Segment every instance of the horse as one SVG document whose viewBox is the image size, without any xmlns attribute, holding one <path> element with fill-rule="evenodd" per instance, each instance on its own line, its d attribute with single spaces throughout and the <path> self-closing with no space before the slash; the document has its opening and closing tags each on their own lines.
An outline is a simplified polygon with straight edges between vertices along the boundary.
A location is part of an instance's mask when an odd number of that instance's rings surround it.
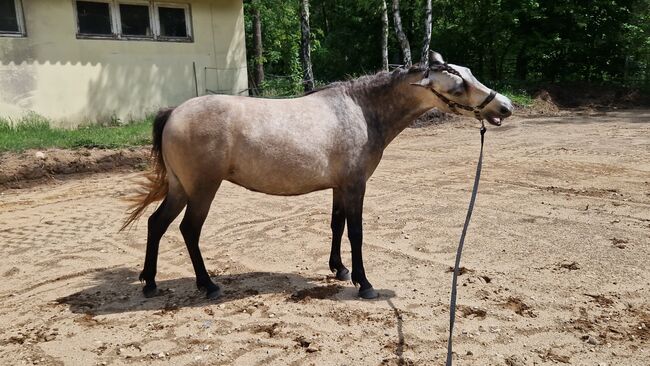
<svg viewBox="0 0 650 366">
<path fill-rule="evenodd" d="M 221 288 L 213 282 L 206 270 L 199 246 L 200 233 L 214 197 L 224 179 L 252 191 L 281 196 L 300 195 L 320 190 L 333 189 L 333 202 L 331 216 L 332 237 L 329 267 L 339 281 L 352 281 L 358 288 L 358 296 L 363 299 L 377 298 L 378 294 L 367 278 L 362 257 L 362 216 L 366 183 L 377 167 L 388 144 L 416 118 L 434 107 L 445 112 L 475 117 L 497 126 L 513 113 L 513 105 L 507 97 L 491 90 L 478 81 L 466 67 L 446 63 L 438 52 L 430 52 L 428 66 L 419 65 L 331 84 L 296 98 L 276 99 L 220 95 L 210 95 L 193 98 L 176 107 L 160 110 L 153 123 L 152 168 L 137 195 L 122 229 L 126 228 L 140 217 L 147 206 L 156 201 L 163 201 L 148 219 L 148 231 L 144 266 L 139 278 L 144 283 L 143 292 L 145 297 L 156 296 L 157 288 L 155 281 L 159 242 L 173 220 L 186 208 L 180 227 L 196 276 L 196 285 L 210 300 L 221 296 Z M 340 247 L 346 222 L 351 246 L 352 268 L 351 273 L 341 260 Z"/>
</svg>

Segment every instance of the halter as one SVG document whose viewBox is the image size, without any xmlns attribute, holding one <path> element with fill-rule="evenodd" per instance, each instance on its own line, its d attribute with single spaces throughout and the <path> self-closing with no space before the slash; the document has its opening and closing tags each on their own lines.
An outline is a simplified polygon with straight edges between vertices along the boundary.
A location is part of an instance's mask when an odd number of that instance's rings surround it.
<svg viewBox="0 0 650 366">
<path fill-rule="evenodd" d="M 449 107 L 451 111 L 457 114 L 460 114 L 457 108 L 460 108 L 474 113 L 475 118 L 480 121 L 482 121 L 481 112 L 497 95 L 496 91 L 490 90 L 490 94 L 486 97 L 482 103 L 475 107 L 464 105 L 451 100 L 432 88 L 430 90 Z M 446 71 L 459 77 L 465 82 L 465 80 L 458 71 L 454 69 L 446 63 L 441 63 L 433 66 L 426 71 L 425 75 L 428 79 L 428 75 L 431 70 L 436 71 Z"/>
</svg>

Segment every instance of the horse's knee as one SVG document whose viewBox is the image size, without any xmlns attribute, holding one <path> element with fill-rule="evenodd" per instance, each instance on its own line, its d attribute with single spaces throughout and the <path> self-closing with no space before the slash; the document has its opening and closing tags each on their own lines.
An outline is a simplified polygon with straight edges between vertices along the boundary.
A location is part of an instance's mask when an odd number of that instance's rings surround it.
<svg viewBox="0 0 650 366">
<path fill-rule="evenodd" d="M 348 238 L 350 241 L 352 245 L 361 245 L 362 239 L 362 229 L 358 227 L 352 227 L 348 226 Z"/>
</svg>

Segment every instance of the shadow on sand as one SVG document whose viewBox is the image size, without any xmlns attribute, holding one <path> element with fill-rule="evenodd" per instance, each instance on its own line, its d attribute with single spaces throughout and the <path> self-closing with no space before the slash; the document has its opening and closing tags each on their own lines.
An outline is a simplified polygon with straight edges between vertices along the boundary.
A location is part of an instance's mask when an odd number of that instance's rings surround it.
<svg viewBox="0 0 650 366">
<path fill-rule="evenodd" d="M 146 299 L 141 292 L 142 284 L 137 280 L 139 273 L 127 268 L 114 268 L 94 273 L 93 286 L 55 300 L 60 304 L 68 305 L 73 313 L 99 315 L 124 313 L 138 311 L 171 311 L 189 307 L 200 307 L 228 302 L 246 298 L 261 294 L 285 294 L 287 301 L 303 301 L 311 299 L 328 299 L 336 301 L 368 301 L 358 299 L 356 289 L 348 284 L 319 277 L 310 278 L 291 273 L 255 272 L 218 276 L 213 279 L 222 287 L 223 295 L 215 300 L 207 300 L 202 292 L 197 291 L 194 277 L 158 281 L 159 295 Z M 396 296 L 392 290 L 378 290 L 380 296 L 375 301 L 383 301 Z"/>
</svg>

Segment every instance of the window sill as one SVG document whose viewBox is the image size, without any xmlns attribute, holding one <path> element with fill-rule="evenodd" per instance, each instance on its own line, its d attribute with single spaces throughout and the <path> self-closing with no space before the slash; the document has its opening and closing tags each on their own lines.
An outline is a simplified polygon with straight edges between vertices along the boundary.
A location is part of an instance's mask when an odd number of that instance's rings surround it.
<svg viewBox="0 0 650 366">
<path fill-rule="evenodd" d="M 192 43 L 194 42 L 193 38 L 190 37 L 186 38 L 163 37 L 159 37 L 157 40 L 157 41 L 162 42 L 173 42 L 188 43 Z"/>
<path fill-rule="evenodd" d="M 0 32 L 0 37 L 19 38 L 25 38 L 28 36 L 24 33 L 8 32 Z"/>
<path fill-rule="evenodd" d="M 127 36 L 105 35 L 78 34 L 77 34 L 76 37 L 77 39 L 100 40 L 128 41 L 138 41 L 161 42 L 191 43 L 195 42 L 192 37 L 185 38 L 163 37 L 153 38 L 155 37 L 135 36 Z"/>
<path fill-rule="evenodd" d="M 112 34 L 110 35 L 90 34 L 83 34 L 77 33 L 76 36 L 77 39 L 93 39 L 114 40 L 118 40 L 117 36 Z"/>
</svg>

